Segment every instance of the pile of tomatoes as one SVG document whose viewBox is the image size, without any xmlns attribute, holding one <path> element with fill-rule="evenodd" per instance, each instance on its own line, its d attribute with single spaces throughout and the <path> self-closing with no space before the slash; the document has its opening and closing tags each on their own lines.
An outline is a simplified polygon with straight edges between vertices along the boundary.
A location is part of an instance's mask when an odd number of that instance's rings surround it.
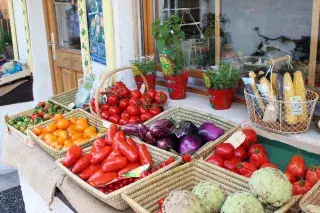
<svg viewBox="0 0 320 213">
<path fill-rule="evenodd" d="M 105 91 L 100 93 L 99 103 L 100 113 L 102 118 L 116 124 L 124 125 L 129 123 L 131 124 L 142 123 L 150 119 L 163 111 L 163 106 L 167 100 L 167 95 L 162 92 L 158 92 L 152 89 L 143 94 L 137 89 L 131 91 L 121 82 L 116 82 L 114 86 Z M 95 105 L 95 100 L 91 98 L 90 104 L 93 111 L 96 112 Z"/>
<path fill-rule="evenodd" d="M 107 194 L 108 194 L 142 178 L 143 178 L 175 161 L 175 160 L 172 156 L 164 162 L 157 166 L 153 167 L 153 163 L 152 158 L 145 144 L 136 144 L 131 138 L 127 138 L 123 130 L 118 130 L 117 124 L 111 124 L 108 130 L 105 138 L 100 138 L 95 141 L 94 142 L 91 149 L 88 153 L 83 153 L 81 147 L 74 145 L 69 149 L 63 162 L 63 165 L 71 170 L 75 174 L 92 186 Z M 133 170 L 146 164 L 150 165 L 149 169 L 141 172 L 139 177 L 134 176 L 134 177 L 127 178 L 123 175 Z"/>
</svg>

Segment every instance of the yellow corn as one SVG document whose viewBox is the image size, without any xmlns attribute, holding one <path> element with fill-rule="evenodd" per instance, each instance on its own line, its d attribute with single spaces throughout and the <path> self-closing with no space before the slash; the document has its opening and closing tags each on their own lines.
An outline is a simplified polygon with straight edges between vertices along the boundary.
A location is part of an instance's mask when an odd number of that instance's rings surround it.
<svg viewBox="0 0 320 213">
<path fill-rule="evenodd" d="M 265 106 L 266 107 L 262 99 L 257 87 L 255 83 L 255 79 L 256 75 L 255 73 L 251 71 L 250 73 L 249 71 L 249 76 L 251 79 L 251 86 L 255 96 L 256 96 L 257 99 L 259 103 L 260 107 L 264 113 L 265 110 Z"/>
<path fill-rule="evenodd" d="M 295 95 L 297 96 L 301 96 L 302 106 L 302 114 L 298 116 L 298 121 L 299 123 L 303 123 L 307 122 L 308 118 L 307 106 L 306 101 L 306 91 L 303 78 L 302 76 L 302 72 L 300 71 L 296 71 L 294 74 L 294 83 Z"/>
<path fill-rule="evenodd" d="M 268 98 L 273 99 L 275 98 L 271 89 L 271 85 L 268 79 L 264 77 L 263 76 L 260 80 L 260 84 L 263 89 L 262 89 L 264 92 L 263 96 L 267 97 Z"/>
<path fill-rule="evenodd" d="M 283 86 L 284 100 L 285 101 L 284 108 L 284 117 L 286 122 L 290 125 L 294 125 L 298 123 L 298 119 L 297 116 L 293 115 L 292 114 L 291 105 L 290 100 L 291 102 L 291 97 L 294 97 L 295 95 L 295 91 L 293 83 L 291 77 L 289 73 L 285 73 L 284 76 Z"/>
<path fill-rule="evenodd" d="M 277 74 L 276 73 L 272 73 L 270 79 L 271 77 L 270 81 L 271 79 L 272 88 L 274 97 L 275 96 L 277 96 Z"/>
</svg>

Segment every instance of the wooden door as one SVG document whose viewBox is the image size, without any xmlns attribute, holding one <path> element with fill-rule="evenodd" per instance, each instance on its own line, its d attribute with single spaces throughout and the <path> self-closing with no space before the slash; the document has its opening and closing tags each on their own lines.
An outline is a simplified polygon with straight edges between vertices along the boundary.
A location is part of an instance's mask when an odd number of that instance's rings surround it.
<svg viewBox="0 0 320 213">
<path fill-rule="evenodd" d="M 78 80 L 83 77 L 80 38 L 80 32 L 77 0 L 74 0 L 74 4 L 68 3 L 54 3 L 54 0 L 44 0 L 44 9 L 45 13 L 47 37 L 48 45 L 49 57 L 51 65 L 52 86 L 55 94 L 61 93 L 69 90 L 78 87 Z"/>
</svg>

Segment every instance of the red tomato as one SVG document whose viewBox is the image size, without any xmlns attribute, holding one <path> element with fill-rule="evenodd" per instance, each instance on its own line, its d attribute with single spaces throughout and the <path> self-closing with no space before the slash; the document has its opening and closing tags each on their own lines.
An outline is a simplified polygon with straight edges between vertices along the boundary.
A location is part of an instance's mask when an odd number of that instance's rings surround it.
<svg viewBox="0 0 320 213">
<path fill-rule="evenodd" d="M 254 153 L 253 153 L 250 158 L 250 161 L 249 162 L 253 164 L 258 168 L 260 168 L 263 164 L 268 163 L 269 163 L 269 160 L 266 154 L 262 152 L 258 151 Z"/>
<path fill-rule="evenodd" d="M 128 119 L 129 121 L 130 117 L 130 115 L 127 111 L 123 111 L 125 112 L 122 112 L 121 117 L 124 118 Z"/>
<path fill-rule="evenodd" d="M 157 203 L 158 203 L 159 207 L 161 208 L 165 200 L 165 197 L 161 198 L 160 198 Z"/>
<path fill-rule="evenodd" d="M 293 195 L 303 195 L 307 193 L 312 187 L 311 183 L 308 181 L 304 180 L 300 180 L 294 183 L 293 184 L 293 191 L 292 189 Z"/>
<path fill-rule="evenodd" d="M 157 92 L 155 90 L 151 89 L 147 92 L 147 95 L 153 100 Z"/>
<path fill-rule="evenodd" d="M 92 107 L 96 106 L 95 105 L 95 99 L 93 97 L 90 101 L 91 108 Z"/>
<path fill-rule="evenodd" d="M 257 135 L 255 131 L 251 129 L 243 129 L 242 131 L 246 136 L 245 140 L 242 144 L 242 146 L 246 149 L 248 149 L 252 144 L 257 143 Z"/>
<path fill-rule="evenodd" d="M 302 156 L 300 155 L 296 155 L 292 157 L 286 168 L 286 171 L 290 172 L 293 176 L 297 178 L 302 177 L 304 177 L 306 171 L 306 167 L 305 162 Z"/>
<path fill-rule="evenodd" d="M 241 146 L 236 149 L 235 150 L 235 154 L 234 152 L 235 157 L 237 157 L 240 161 L 244 161 L 248 156 L 246 151 L 245 148 L 244 148 Z"/>
<path fill-rule="evenodd" d="M 224 160 L 218 155 L 213 155 L 207 159 L 207 162 L 223 168 L 224 168 Z"/>
<path fill-rule="evenodd" d="M 140 99 L 141 103 L 146 106 L 146 105 L 150 105 L 152 102 L 151 96 L 150 98 L 148 95 L 142 95 L 142 97 Z"/>
<path fill-rule="evenodd" d="M 140 113 L 138 107 L 134 105 L 129 105 L 129 107 L 127 109 L 128 113 L 132 116 L 138 116 Z"/>
<path fill-rule="evenodd" d="M 221 156 L 224 160 L 228 160 L 232 158 L 234 155 L 235 150 L 232 144 L 228 143 L 222 143 L 216 146 L 215 155 L 217 155 Z"/>
<path fill-rule="evenodd" d="M 163 92 L 157 92 L 154 98 L 155 102 L 155 103 L 160 104 L 165 104 L 167 102 L 167 98 L 168 98 L 166 94 Z"/>
<path fill-rule="evenodd" d="M 137 124 L 139 121 L 139 117 L 135 116 L 134 116 L 130 117 L 130 118 L 128 123 L 131 124 Z"/>
<path fill-rule="evenodd" d="M 121 113 L 121 109 L 117 106 L 112 106 L 109 110 L 109 112 L 110 116 L 115 115 L 120 115 Z"/>
<path fill-rule="evenodd" d="M 117 89 L 117 94 L 121 97 L 123 98 L 126 97 L 130 94 L 130 90 L 126 87 L 122 87 Z"/>
<path fill-rule="evenodd" d="M 320 169 L 314 166 L 310 166 L 307 171 L 305 177 L 306 179 L 312 186 L 316 184 L 320 179 Z"/>
<path fill-rule="evenodd" d="M 267 154 L 266 150 L 264 146 L 260 144 L 254 144 L 249 148 L 248 153 L 249 157 L 251 157 L 253 153 L 258 152 L 262 152 L 266 154 Z"/>
<path fill-rule="evenodd" d="M 162 112 L 162 108 L 159 106 L 155 106 L 157 107 L 154 107 L 150 109 L 150 113 L 154 116 L 155 116 L 161 113 Z"/>
<path fill-rule="evenodd" d="M 192 157 L 188 154 L 182 154 L 181 157 L 182 157 L 184 162 L 187 163 L 191 161 L 192 159 Z"/>
<path fill-rule="evenodd" d="M 115 83 L 114 88 L 117 89 L 122 88 L 127 86 L 123 83 L 124 82 L 119 81 Z"/>
<path fill-rule="evenodd" d="M 122 99 L 119 103 L 119 107 L 122 111 L 126 110 L 129 105 L 129 100 L 127 99 Z"/>
<path fill-rule="evenodd" d="M 121 125 L 125 125 L 128 124 L 129 120 L 130 119 L 126 118 L 122 117 L 119 121 L 120 126 Z"/>
<path fill-rule="evenodd" d="M 278 166 L 272 163 L 264 163 L 260 168 L 260 169 L 263 168 L 269 167 L 270 168 L 277 168 L 278 170 Z"/>
<path fill-rule="evenodd" d="M 153 117 L 153 115 L 151 113 L 147 112 L 142 114 L 141 113 L 140 120 L 142 123 L 145 122 Z"/>
<path fill-rule="evenodd" d="M 257 167 L 253 164 L 245 162 L 241 162 L 237 165 L 237 169 L 238 173 L 246 177 L 250 178 L 253 173 L 257 170 Z"/>
<path fill-rule="evenodd" d="M 108 104 L 102 104 L 101 107 L 101 111 L 109 111 L 110 107 L 110 105 Z"/>
<path fill-rule="evenodd" d="M 118 124 L 120 120 L 121 119 L 119 115 L 113 115 L 109 117 L 109 121 L 113 123 Z"/>
<path fill-rule="evenodd" d="M 140 101 L 138 98 L 132 97 L 131 99 L 130 97 L 129 104 L 129 105 L 133 105 L 138 106 Z"/>
<path fill-rule="evenodd" d="M 119 101 L 119 97 L 116 95 L 112 95 L 108 97 L 107 102 L 111 105 L 116 105 Z"/>
<path fill-rule="evenodd" d="M 146 107 L 142 106 L 139 107 L 140 114 L 147 113 L 149 113 L 149 111 Z"/>
<path fill-rule="evenodd" d="M 241 162 L 240 161 L 237 157 L 233 157 L 229 160 L 224 161 L 224 166 L 226 169 L 235 173 L 238 173 L 237 169 L 237 165 Z"/>
<path fill-rule="evenodd" d="M 136 89 L 134 90 L 132 90 L 131 93 L 131 97 L 138 99 L 140 99 L 142 94 L 141 94 L 140 90 Z"/>
<path fill-rule="evenodd" d="M 104 120 L 108 120 L 110 116 L 109 112 L 107 111 L 102 111 L 100 115 L 101 115 L 101 116 Z"/>
<path fill-rule="evenodd" d="M 292 184 L 296 181 L 296 178 L 289 172 L 284 172 L 284 173 L 288 179 Z"/>
</svg>

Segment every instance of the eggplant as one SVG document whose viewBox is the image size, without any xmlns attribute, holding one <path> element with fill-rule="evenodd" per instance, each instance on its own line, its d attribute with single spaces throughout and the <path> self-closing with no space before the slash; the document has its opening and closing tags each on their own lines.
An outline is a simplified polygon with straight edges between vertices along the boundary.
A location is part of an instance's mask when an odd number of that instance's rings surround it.
<svg viewBox="0 0 320 213">
<path fill-rule="evenodd" d="M 165 137 L 167 138 L 163 138 L 157 141 L 157 147 L 162 149 L 165 150 L 169 151 L 173 149 L 173 143 L 170 137 Z"/>
<path fill-rule="evenodd" d="M 145 140 L 148 144 L 155 145 L 157 141 L 156 140 L 156 139 L 152 134 L 150 131 L 148 131 L 145 136 Z"/>
<path fill-rule="evenodd" d="M 151 132 L 153 136 L 160 138 L 166 137 L 170 136 L 171 132 L 170 129 L 164 126 L 155 126 L 152 128 L 150 128 L 150 132 Z"/>
<path fill-rule="evenodd" d="M 131 135 L 136 136 L 141 139 L 144 140 L 146 133 L 149 131 L 147 127 L 143 124 L 127 124 L 122 127 L 122 128 L 125 132 L 127 134 Z"/>
<path fill-rule="evenodd" d="M 188 135 L 193 135 L 197 134 L 198 130 L 197 126 L 193 123 L 190 121 L 180 121 L 174 125 L 172 129 L 172 133 L 180 140 L 184 137 Z"/>
<path fill-rule="evenodd" d="M 169 128 L 171 128 L 174 124 L 172 120 L 170 119 L 160 119 L 155 121 L 151 124 L 150 129 L 151 129 L 157 126 L 163 126 Z"/>
</svg>

